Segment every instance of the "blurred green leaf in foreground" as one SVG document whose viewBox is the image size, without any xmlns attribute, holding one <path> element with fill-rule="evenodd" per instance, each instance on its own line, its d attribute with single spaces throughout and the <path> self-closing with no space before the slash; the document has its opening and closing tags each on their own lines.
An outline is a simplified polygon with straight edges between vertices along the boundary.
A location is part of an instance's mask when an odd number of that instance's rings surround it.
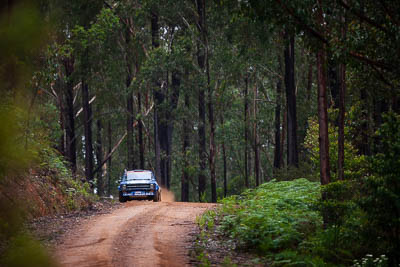
<svg viewBox="0 0 400 267">
<path fill-rule="evenodd" d="M 53 265 L 51 260 L 39 243 L 35 241 L 23 230 L 24 214 L 22 207 L 13 197 L 13 190 L 8 187 L 10 181 L 21 179 L 26 176 L 35 154 L 35 147 L 28 146 L 27 123 L 30 118 L 28 115 L 31 111 L 34 101 L 34 96 L 37 92 L 32 77 L 34 71 L 40 63 L 39 59 L 40 51 L 47 38 L 47 31 L 45 22 L 39 11 L 39 4 L 43 5 L 44 1 L 7 1 L 3 1 L 0 5 L 0 128 L 0 266 L 49 266 Z"/>
</svg>

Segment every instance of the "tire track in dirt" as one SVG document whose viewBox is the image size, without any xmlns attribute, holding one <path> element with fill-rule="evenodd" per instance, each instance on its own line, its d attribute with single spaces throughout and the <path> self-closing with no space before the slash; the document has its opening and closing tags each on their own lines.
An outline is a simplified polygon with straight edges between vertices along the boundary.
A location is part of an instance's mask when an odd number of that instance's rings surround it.
<svg viewBox="0 0 400 267">
<path fill-rule="evenodd" d="M 127 203 L 121 208 L 116 210 L 112 213 L 95 217 L 75 231 L 64 238 L 64 242 L 56 250 L 56 256 L 61 266 L 139 266 L 189 266 L 190 264 L 187 253 L 192 241 L 190 234 L 196 229 L 195 218 L 206 210 L 216 206 L 212 204 L 198 203 L 166 202 L 156 203 L 144 201 L 132 201 Z"/>
</svg>

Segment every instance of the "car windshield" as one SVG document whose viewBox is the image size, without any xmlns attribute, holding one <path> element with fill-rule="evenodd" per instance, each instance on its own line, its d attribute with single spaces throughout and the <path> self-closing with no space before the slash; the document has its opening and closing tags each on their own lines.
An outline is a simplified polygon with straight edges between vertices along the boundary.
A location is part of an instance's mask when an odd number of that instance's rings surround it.
<svg viewBox="0 0 400 267">
<path fill-rule="evenodd" d="M 150 180 L 152 179 L 152 175 L 151 172 L 142 172 L 128 171 L 127 174 L 127 180 Z"/>
</svg>

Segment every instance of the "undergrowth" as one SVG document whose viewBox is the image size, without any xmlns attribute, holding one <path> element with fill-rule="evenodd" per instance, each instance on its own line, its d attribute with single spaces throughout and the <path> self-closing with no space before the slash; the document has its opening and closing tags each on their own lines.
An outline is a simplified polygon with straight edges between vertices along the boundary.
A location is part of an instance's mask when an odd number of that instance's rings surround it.
<svg viewBox="0 0 400 267">
<path fill-rule="evenodd" d="M 288 247 L 296 247 L 306 237 L 320 227 L 322 221 L 319 214 L 315 209 L 315 202 L 320 196 L 318 183 L 312 183 L 305 179 L 299 179 L 294 181 L 276 182 L 265 183 L 255 190 L 245 192 L 242 196 L 228 198 L 224 200 L 220 215 L 220 227 L 223 233 L 227 234 L 231 238 L 238 240 L 238 246 L 245 248 L 254 249 L 262 253 L 270 251 L 278 251 Z"/>
<path fill-rule="evenodd" d="M 39 175 L 48 180 L 49 184 L 53 184 L 55 186 L 50 188 L 49 194 L 55 194 L 53 195 L 61 194 L 58 198 L 65 200 L 66 206 L 62 208 L 72 211 L 86 208 L 87 206 L 96 201 L 98 197 L 95 194 L 91 193 L 91 189 L 89 183 L 82 181 L 79 176 L 74 176 L 69 168 L 67 163 L 59 153 L 53 149 L 47 148 L 40 151 Z"/>
<path fill-rule="evenodd" d="M 97 196 L 89 192 L 91 191 L 88 183 L 81 182 L 79 178 L 73 176 L 62 156 L 53 149 L 48 147 L 43 147 L 37 154 L 36 160 L 24 177 L 19 177 L 5 178 L 1 180 L 0 189 L 0 266 L 56 266 L 54 261 L 39 242 L 32 237 L 27 230 L 25 221 L 39 216 L 70 212 L 87 208 L 97 200 Z"/>
<path fill-rule="evenodd" d="M 322 218 L 317 208 L 321 193 L 319 183 L 311 182 L 305 179 L 298 179 L 293 181 L 286 181 L 278 182 L 274 180 L 261 185 L 257 189 L 249 190 L 238 196 L 234 196 L 224 199 L 220 208 L 215 211 L 210 211 L 198 220 L 203 236 L 214 231 L 218 232 L 227 242 L 234 243 L 233 249 L 245 250 L 257 254 L 261 257 L 266 257 L 268 261 L 277 266 L 284 265 L 304 266 L 313 265 L 318 266 L 324 264 L 323 260 L 317 256 L 300 252 L 309 248 L 307 244 L 322 226 Z"/>
</svg>

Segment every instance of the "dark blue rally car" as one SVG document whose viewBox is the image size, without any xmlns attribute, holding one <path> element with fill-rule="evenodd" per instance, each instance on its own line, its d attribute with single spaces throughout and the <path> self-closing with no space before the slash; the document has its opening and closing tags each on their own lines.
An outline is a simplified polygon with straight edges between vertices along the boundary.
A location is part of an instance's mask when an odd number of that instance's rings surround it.
<svg viewBox="0 0 400 267">
<path fill-rule="evenodd" d="M 120 183 L 118 187 L 119 195 L 119 201 L 124 202 L 135 199 L 141 200 L 145 199 L 152 200 L 155 202 L 161 201 L 161 189 L 156 181 L 155 176 L 152 171 L 146 170 L 132 170 L 130 171 L 125 171 L 123 175 Z"/>
</svg>

